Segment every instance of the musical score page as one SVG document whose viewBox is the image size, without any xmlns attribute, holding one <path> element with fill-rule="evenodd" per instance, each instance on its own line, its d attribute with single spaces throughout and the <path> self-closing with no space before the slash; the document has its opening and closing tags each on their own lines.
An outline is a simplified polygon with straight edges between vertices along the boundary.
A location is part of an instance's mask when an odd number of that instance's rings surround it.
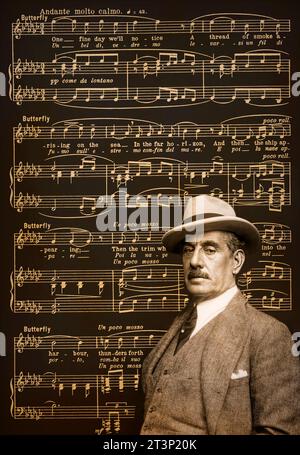
<svg viewBox="0 0 300 455">
<path fill-rule="evenodd" d="M 292 332 L 299 331 L 297 234 L 300 230 L 297 215 L 299 165 L 297 127 L 300 115 L 293 89 L 293 76 L 298 67 L 299 18 L 291 9 L 291 2 L 251 2 L 175 3 L 168 0 L 159 5 L 145 1 L 107 2 L 102 6 L 92 1 L 77 8 L 66 0 L 63 8 L 49 8 L 49 2 L 26 2 L 25 6 L 7 5 L 2 36 L 5 45 L 3 70 L 7 78 L 7 94 L 2 98 L 3 162 L 1 173 L 4 184 L 2 243 L 5 269 L 2 276 L 1 329 L 6 335 L 6 354 L 0 388 L 2 432 L 6 434 L 138 434 L 142 421 L 143 401 L 141 371 L 144 358 L 163 336 L 173 320 L 188 302 L 180 258 L 167 253 L 161 242 L 163 234 L 174 225 L 172 217 L 179 205 L 189 197 L 204 193 L 224 200 L 233 206 L 238 215 L 252 221 L 260 233 L 261 247 L 251 269 L 240 274 L 237 284 L 254 307 L 270 314 L 287 324 Z"/>
</svg>

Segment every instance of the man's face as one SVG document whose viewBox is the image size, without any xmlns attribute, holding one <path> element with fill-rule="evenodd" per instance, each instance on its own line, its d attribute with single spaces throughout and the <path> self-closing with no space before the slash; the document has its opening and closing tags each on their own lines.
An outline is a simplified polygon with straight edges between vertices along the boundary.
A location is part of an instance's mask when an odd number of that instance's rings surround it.
<svg viewBox="0 0 300 455">
<path fill-rule="evenodd" d="M 227 238 L 227 233 L 220 231 L 211 231 L 195 238 L 195 241 L 185 243 L 183 247 L 183 264 L 185 283 L 188 291 L 192 298 L 195 298 L 200 301 L 210 299 L 216 297 L 235 285 L 235 277 L 234 272 L 238 271 L 241 267 L 238 263 L 238 254 L 244 254 L 241 251 L 237 254 L 230 251 L 226 242 Z"/>
</svg>

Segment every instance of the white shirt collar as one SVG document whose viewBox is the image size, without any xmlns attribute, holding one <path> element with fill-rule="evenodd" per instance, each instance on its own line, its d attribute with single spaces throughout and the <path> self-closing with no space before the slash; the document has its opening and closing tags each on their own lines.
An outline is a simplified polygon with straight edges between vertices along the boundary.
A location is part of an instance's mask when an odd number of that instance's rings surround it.
<svg viewBox="0 0 300 455">
<path fill-rule="evenodd" d="M 198 331 L 219 314 L 225 309 L 234 296 L 238 292 L 238 288 L 235 284 L 233 287 L 227 290 L 223 293 L 216 297 L 205 301 L 197 303 L 197 320 L 196 325 L 193 332 L 192 331 L 191 337 L 195 335 Z"/>
</svg>

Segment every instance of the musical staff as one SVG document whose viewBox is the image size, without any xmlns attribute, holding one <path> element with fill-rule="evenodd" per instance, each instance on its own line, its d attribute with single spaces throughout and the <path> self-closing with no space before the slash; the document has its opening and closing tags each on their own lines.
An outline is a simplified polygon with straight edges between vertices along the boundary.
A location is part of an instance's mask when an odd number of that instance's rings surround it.
<svg viewBox="0 0 300 455">
<path fill-rule="evenodd" d="M 163 266 L 155 265 L 150 267 L 144 266 L 114 270 L 38 270 L 20 267 L 14 274 L 14 281 L 15 297 L 11 303 L 13 311 L 17 313 L 28 313 L 37 315 L 43 313 L 55 315 L 59 313 L 75 313 L 79 312 L 92 313 L 104 312 L 109 313 L 170 312 L 180 312 L 188 302 L 188 298 L 183 289 L 184 276 L 182 271 L 176 264 Z M 268 282 L 270 286 L 274 286 L 277 281 L 285 282 L 289 285 L 291 281 L 291 269 L 289 265 L 278 262 L 262 261 L 263 267 L 254 267 L 239 277 L 238 283 L 243 291 L 247 291 L 250 303 L 259 308 L 264 309 L 266 296 L 275 289 L 265 289 L 261 298 L 257 297 L 253 283 L 260 282 Z M 29 284 L 34 285 L 41 285 L 45 283 L 49 284 L 48 293 L 52 299 L 19 299 L 16 295 L 17 290 Z M 283 297 L 273 298 L 278 300 L 278 309 L 290 309 L 291 305 L 290 292 Z M 101 293 L 96 291 L 99 287 L 99 282 L 103 283 Z M 103 291 L 107 286 L 107 298 L 102 296 Z M 81 283 L 80 292 L 77 283 Z M 81 293 L 82 288 L 88 288 Z"/>
<path fill-rule="evenodd" d="M 264 289 L 251 289 L 251 291 L 245 291 L 244 294 L 251 302 L 251 304 L 263 310 L 269 311 L 292 310 L 291 300 L 290 296 L 283 292 L 277 291 L 272 291 Z"/>
<path fill-rule="evenodd" d="M 102 208 L 115 206 L 124 207 L 143 207 L 151 204 L 158 207 L 167 206 L 183 207 L 187 198 L 193 195 L 194 191 L 201 187 L 202 191 L 214 196 L 222 198 L 232 205 L 259 205 L 268 206 L 270 211 L 281 211 L 283 206 L 291 205 L 289 186 L 291 174 L 290 163 L 273 160 L 256 163 L 250 162 L 224 162 L 222 157 L 214 157 L 211 163 L 185 163 L 171 160 L 161 161 L 156 159 L 145 161 L 130 161 L 126 164 L 113 164 L 97 165 L 95 157 L 82 158 L 79 165 L 57 165 L 54 161 L 52 165 L 38 165 L 19 162 L 12 177 L 11 204 L 20 212 L 26 209 L 47 209 L 54 212 L 64 209 L 76 209 L 82 216 L 97 215 Z M 17 190 L 16 181 L 19 185 L 25 180 L 38 178 L 49 179 L 57 186 L 64 177 L 72 185 L 78 178 L 98 178 L 101 182 L 106 191 L 106 195 L 89 194 L 73 195 L 60 194 L 48 195 L 23 193 L 23 191 L 13 194 Z M 177 189 L 170 194 L 170 186 L 159 187 L 151 195 L 146 177 L 153 179 L 153 177 L 166 178 L 168 183 L 175 181 Z M 133 198 L 129 192 L 123 193 L 125 187 L 136 179 L 143 179 L 144 190 Z M 116 191 L 122 186 L 122 192 Z"/>
<path fill-rule="evenodd" d="M 261 238 L 262 242 L 268 244 L 283 244 L 292 242 L 292 234 L 290 228 L 286 225 L 270 223 L 255 223 L 255 224 L 259 231 Z"/>
<path fill-rule="evenodd" d="M 138 233 L 129 231 L 125 232 L 104 232 L 102 233 L 75 228 L 60 228 L 43 232 L 39 231 L 27 230 L 20 229 L 19 232 L 14 234 L 15 247 L 19 250 L 29 246 L 42 246 L 47 245 L 66 246 L 71 245 L 77 247 L 113 245 L 130 245 L 134 244 L 139 245 L 144 245 L 148 243 L 160 245 L 163 233 L 152 230 L 145 232 L 142 231 Z M 266 222 L 268 223 L 255 223 L 260 235 L 262 242 L 268 244 L 290 244 L 292 237 L 290 228 L 285 225 Z M 163 232 L 171 227 L 165 226 L 161 228 Z"/>
<path fill-rule="evenodd" d="M 121 334 L 102 336 L 66 336 L 68 335 L 41 336 L 37 337 L 33 335 L 20 333 L 18 337 L 15 337 L 14 342 L 15 349 L 18 354 L 22 354 L 28 350 L 52 350 L 53 352 L 54 346 L 56 351 L 63 350 L 76 350 L 80 349 L 85 351 L 87 350 L 114 349 L 122 347 L 124 349 L 136 348 L 141 349 L 146 349 L 154 347 L 158 342 L 162 335 L 160 330 L 153 330 L 147 335 L 139 334 L 135 334 L 140 332 L 134 332 L 134 334 Z"/>
<path fill-rule="evenodd" d="M 14 176 L 17 181 L 21 182 L 25 179 L 37 178 L 54 180 L 58 183 L 62 179 L 67 179 L 71 182 L 78 178 L 108 178 L 114 181 L 125 183 L 129 180 L 140 177 L 144 178 L 147 177 L 152 178 L 156 176 L 165 177 L 184 177 L 189 179 L 190 183 L 200 176 L 202 183 L 207 178 L 216 173 L 231 177 L 238 180 L 240 175 L 248 178 L 253 176 L 260 177 L 272 176 L 281 178 L 289 174 L 290 168 L 290 164 L 276 161 L 268 161 L 255 163 L 251 162 L 247 162 L 243 163 L 239 162 L 227 163 L 220 160 L 216 159 L 211 163 L 184 163 L 158 160 L 154 161 L 129 161 L 128 164 L 96 164 L 96 158 L 82 158 L 79 165 L 72 164 L 68 165 L 58 164 L 54 163 L 49 165 L 19 162 L 14 170 Z"/>
<path fill-rule="evenodd" d="M 82 390 L 86 396 L 87 394 L 87 389 L 89 392 L 95 390 L 104 394 L 108 394 L 113 390 L 123 391 L 127 389 L 138 391 L 140 380 L 140 374 L 138 370 L 134 373 L 124 373 L 124 369 L 114 370 L 116 369 L 110 369 L 107 374 L 95 375 L 97 374 L 87 375 L 83 374 L 77 375 L 67 375 L 50 372 L 41 374 L 39 373 L 25 373 L 21 371 L 15 376 L 15 388 L 20 393 L 29 389 L 50 389 L 57 390 L 60 397 L 63 391 L 66 393 L 71 390 L 71 396 L 80 393 Z"/>
<path fill-rule="evenodd" d="M 124 280 L 138 283 L 140 281 L 146 287 L 144 283 L 146 279 L 152 283 L 148 285 L 153 288 L 153 282 L 160 282 L 163 278 L 168 283 L 174 281 L 177 283 L 178 277 L 177 264 L 170 264 L 166 265 L 157 265 L 150 269 L 146 266 L 142 266 L 126 269 L 125 271 L 121 270 L 78 270 L 39 270 L 21 267 L 15 271 L 16 283 L 20 288 L 25 283 L 51 283 L 59 281 L 68 282 L 77 282 L 81 280 L 85 282 L 97 283 L 101 280 L 105 281 L 112 282 L 116 279 L 123 282 Z M 282 273 L 281 279 L 286 279 L 290 277 L 290 270 L 281 267 Z M 254 268 L 251 272 L 252 276 L 264 277 L 265 275 L 261 273 L 259 268 Z M 180 278 L 182 282 L 183 274 L 180 270 Z"/>
<path fill-rule="evenodd" d="M 67 313 L 86 313 L 115 313 L 122 314 L 127 313 L 164 312 L 180 312 L 185 306 L 187 298 L 187 294 L 182 294 L 180 300 L 177 294 L 154 297 L 150 295 L 127 298 L 113 303 L 111 300 L 100 300 L 96 298 L 77 298 L 77 296 L 65 297 L 56 298 L 52 300 L 42 300 L 38 301 L 34 300 L 20 301 L 16 301 L 14 308 L 15 313 L 31 314 L 33 315 L 46 314 L 53 315 Z M 256 289 L 251 289 L 251 292 L 244 292 L 253 307 L 260 309 L 290 310 L 292 305 L 290 296 L 282 297 L 278 297 L 274 296 L 274 292 L 266 289 L 262 297 L 255 297 Z M 273 302 L 268 306 L 267 301 Z M 268 297 L 269 293 L 273 297 Z"/>
<path fill-rule="evenodd" d="M 235 53 L 231 56 L 210 56 L 196 52 L 186 52 L 181 50 L 171 51 L 165 49 L 161 51 L 127 49 L 116 52 L 88 52 L 80 51 L 72 53 L 61 54 L 50 61 L 16 60 L 11 70 L 13 75 L 14 83 L 10 90 L 12 98 L 18 105 L 29 101 L 42 102 L 49 101 L 64 105 L 84 107 L 91 106 L 98 108 L 110 108 L 155 107 L 167 107 L 171 105 L 181 106 L 206 102 L 229 103 L 241 99 L 247 104 L 263 105 L 280 104 L 290 97 L 290 61 L 285 54 L 274 50 L 266 52 L 260 50 L 241 53 Z M 253 83 L 253 74 L 261 74 L 261 83 Z M 36 87 L 36 77 L 39 81 Z"/>
<path fill-rule="evenodd" d="M 154 87 L 156 86 L 125 88 L 121 87 L 107 88 L 80 88 L 36 88 L 32 86 L 28 86 L 22 87 L 20 84 L 13 92 L 13 100 L 20 106 L 23 102 L 34 101 L 40 102 L 49 101 L 54 101 L 59 104 L 66 105 L 71 104 L 75 101 L 86 105 L 91 102 L 98 104 L 104 102 L 108 102 L 109 106 L 105 105 L 100 107 L 112 109 L 119 108 L 115 103 L 122 101 L 133 102 L 135 108 L 141 107 L 138 104 L 144 104 L 151 108 L 151 104 L 159 102 L 164 106 L 168 106 L 172 103 L 185 105 L 194 104 L 211 101 L 222 103 L 228 103 L 238 100 L 242 100 L 247 104 L 255 104 L 266 100 L 274 104 L 280 104 L 284 101 L 290 98 L 290 88 L 286 85 L 264 85 L 252 87 L 250 86 L 230 86 L 224 87 L 216 86 L 182 86 Z"/>
<path fill-rule="evenodd" d="M 53 314 L 51 315 L 66 313 L 115 313 L 122 314 L 126 313 L 155 311 L 156 312 L 179 312 L 185 307 L 186 295 L 180 297 L 176 294 L 165 296 L 152 297 L 150 293 L 148 295 L 131 298 L 117 299 L 117 301 L 96 299 L 96 297 L 83 297 L 78 298 L 78 296 L 58 297 L 52 300 L 31 300 L 23 301 L 17 300 L 14 307 L 14 313 L 41 314 Z"/>
<path fill-rule="evenodd" d="M 20 144 L 25 140 L 75 140 L 79 139 L 83 140 L 116 139 L 120 140 L 129 139 L 134 139 L 154 137 L 161 138 L 180 138 L 184 140 L 187 138 L 193 138 L 197 139 L 210 137 L 240 139 L 265 139 L 269 137 L 276 137 L 283 138 L 291 136 L 291 126 L 288 118 L 277 119 L 276 116 L 271 123 L 267 123 L 258 117 L 258 123 L 246 123 L 224 122 L 217 124 L 197 124 L 190 122 L 182 122 L 172 125 L 130 120 L 126 120 L 119 119 L 117 123 L 98 125 L 100 119 L 94 119 L 94 123 L 90 124 L 81 119 L 81 121 L 73 121 L 58 123 L 52 126 L 36 126 L 27 124 L 25 125 L 20 124 L 13 129 L 16 142 Z M 268 119 L 275 116 L 264 115 L 264 118 Z M 240 121 L 248 117 L 239 117 Z"/>
<path fill-rule="evenodd" d="M 144 80 L 149 75 L 157 76 L 163 74 L 191 74 L 195 76 L 199 74 L 215 75 L 220 79 L 225 76 L 232 76 L 237 73 L 261 72 L 266 73 L 288 73 L 290 69 L 290 60 L 283 58 L 279 52 L 261 52 L 237 53 L 232 58 L 228 56 L 216 57 L 207 60 L 201 59 L 201 54 L 182 52 L 158 52 L 157 57 L 150 55 L 141 55 L 133 60 L 123 61 L 119 60 L 119 53 L 97 53 L 93 52 L 87 53 L 75 53 L 73 59 L 70 54 L 62 55 L 50 61 L 17 60 L 13 65 L 13 73 L 17 79 L 27 76 L 35 76 L 56 75 L 63 78 L 67 75 L 76 76 L 94 74 L 99 82 L 105 83 L 106 79 L 97 77 L 101 74 L 108 76 L 123 75 L 142 75 Z"/>
<path fill-rule="evenodd" d="M 16 283 L 19 287 L 26 283 L 53 283 L 58 281 L 69 282 L 76 282 L 81 281 L 94 283 L 95 282 L 99 283 L 100 280 L 111 282 L 115 280 L 122 281 L 132 281 L 136 283 L 140 282 L 144 284 L 147 279 L 152 283 L 149 286 L 153 287 L 153 284 L 156 280 L 159 288 L 159 284 L 163 279 L 168 283 L 173 280 L 177 281 L 178 277 L 177 270 L 178 266 L 175 264 L 170 264 L 166 265 L 157 265 L 153 268 L 151 268 L 151 273 L 149 267 L 140 266 L 123 270 L 88 270 L 45 270 L 33 269 L 20 267 L 17 271 L 15 269 Z M 169 269 L 168 273 L 166 269 L 167 265 Z"/>
<path fill-rule="evenodd" d="M 19 213 L 26 209 L 48 209 L 54 212 L 58 209 L 79 209 L 81 214 L 87 216 L 96 214 L 98 196 L 96 195 L 51 196 L 30 194 L 21 192 L 14 198 L 14 207 Z M 282 207 L 290 205 L 291 201 L 290 197 L 290 193 L 285 191 L 283 183 L 275 184 L 273 183 L 267 191 L 261 186 L 256 190 L 256 194 L 245 192 L 242 187 L 238 190 L 232 190 L 232 194 L 227 193 L 219 190 L 212 190 L 209 194 L 212 196 L 216 196 L 215 192 L 219 194 L 232 205 L 257 205 L 269 207 L 269 211 L 282 211 Z M 147 200 L 153 199 L 152 207 L 171 206 L 174 198 L 172 194 L 166 193 L 164 196 L 164 202 L 161 204 L 157 195 L 147 195 Z M 137 200 L 131 207 L 144 207 L 145 202 L 139 203 L 138 197 Z M 117 199 L 113 196 L 106 198 L 108 205 L 113 205 L 113 201 Z M 176 200 L 175 206 L 183 206 L 184 204 L 180 203 Z M 118 204 L 119 207 L 125 207 L 127 206 Z"/>
<path fill-rule="evenodd" d="M 208 17 L 200 17 L 189 20 L 173 21 L 167 21 L 154 19 L 146 17 L 134 17 L 130 20 L 126 20 L 126 16 L 119 16 L 118 20 L 112 21 L 108 18 L 104 16 L 71 16 L 54 18 L 51 22 L 41 21 L 24 21 L 18 20 L 12 24 L 12 34 L 14 38 L 19 39 L 25 36 L 35 36 L 70 35 L 74 36 L 79 35 L 91 36 L 98 35 L 114 35 L 118 34 L 125 35 L 152 34 L 156 33 L 163 34 L 196 34 L 219 33 L 237 33 L 272 32 L 277 34 L 290 31 L 290 19 L 276 19 L 264 16 L 248 15 L 245 18 L 238 14 L 234 14 L 229 17 L 215 14 Z"/>
<path fill-rule="evenodd" d="M 110 417 L 110 413 L 116 413 L 119 419 L 133 419 L 135 414 L 135 406 L 128 406 L 127 403 L 114 404 L 114 403 L 104 406 L 98 406 L 94 405 L 88 406 L 64 406 L 54 403 L 53 404 L 37 406 L 18 406 L 14 409 L 14 413 L 13 417 L 17 419 L 28 419 L 32 420 L 49 419 L 106 419 Z"/>
</svg>

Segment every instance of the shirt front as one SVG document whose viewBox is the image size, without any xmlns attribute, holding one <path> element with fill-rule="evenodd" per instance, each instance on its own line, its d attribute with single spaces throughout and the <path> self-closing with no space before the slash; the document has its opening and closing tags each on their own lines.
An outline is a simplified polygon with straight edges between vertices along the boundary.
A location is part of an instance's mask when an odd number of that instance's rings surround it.
<svg viewBox="0 0 300 455">
<path fill-rule="evenodd" d="M 191 338 L 197 333 L 209 322 L 213 319 L 224 310 L 238 291 L 237 285 L 234 286 L 218 296 L 212 299 L 201 302 L 197 304 L 197 319 L 195 327 L 190 337 Z"/>
</svg>

